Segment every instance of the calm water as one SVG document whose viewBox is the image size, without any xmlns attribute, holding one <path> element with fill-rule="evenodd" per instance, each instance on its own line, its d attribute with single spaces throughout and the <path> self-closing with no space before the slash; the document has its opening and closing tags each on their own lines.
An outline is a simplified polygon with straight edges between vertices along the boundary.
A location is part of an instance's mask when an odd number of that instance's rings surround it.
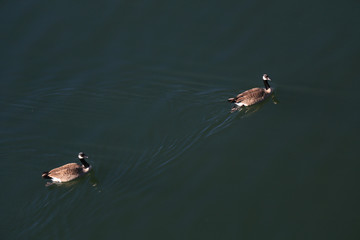
<svg viewBox="0 0 360 240">
<path fill-rule="evenodd" d="M 359 146 L 359 113 L 357 86 L 360 57 L 360 1 L 258 1 L 88 1 L 81 3 L 58 1 L 3 1 L 0 5 L 1 34 L 0 75 L 0 175 L 2 181 L 0 239 L 329 239 L 360 239 Z M 79 151 L 87 153 L 94 170 L 81 179 L 65 184 L 46 187 L 41 172 L 75 160 Z M 271 99 L 246 111 L 230 113 L 231 105 L 225 100 L 243 90 L 262 85 L 262 73 L 268 73 L 276 90 L 277 105 Z"/>
</svg>

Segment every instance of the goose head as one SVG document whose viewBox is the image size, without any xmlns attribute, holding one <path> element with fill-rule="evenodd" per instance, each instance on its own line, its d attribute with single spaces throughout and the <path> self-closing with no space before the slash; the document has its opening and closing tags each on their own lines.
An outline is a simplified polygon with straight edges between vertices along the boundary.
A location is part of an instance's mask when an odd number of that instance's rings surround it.
<svg viewBox="0 0 360 240">
<path fill-rule="evenodd" d="M 266 74 L 263 74 L 263 80 L 266 81 L 271 81 L 270 77 Z"/>
<path fill-rule="evenodd" d="M 78 154 L 78 158 L 80 159 L 84 159 L 89 157 L 86 155 L 84 154 L 86 153 L 81 152 Z"/>
</svg>

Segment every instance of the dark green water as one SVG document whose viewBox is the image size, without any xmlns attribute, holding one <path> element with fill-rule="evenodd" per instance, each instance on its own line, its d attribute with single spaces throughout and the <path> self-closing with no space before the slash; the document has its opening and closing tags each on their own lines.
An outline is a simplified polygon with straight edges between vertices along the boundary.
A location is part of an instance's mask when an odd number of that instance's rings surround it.
<svg viewBox="0 0 360 240">
<path fill-rule="evenodd" d="M 360 57 L 360 1 L 258 1 L 118 1 L 4 1 L 0 3 L 1 46 L 0 63 L 0 142 L 1 209 L 0 239 L 360 239 L 359 150 L 359 100 L 357 88 Z M 261 85 L 262 73 L 268 73 L 276 90 L 277 105 L 270 100 L 246 111 L 230 113 L 231 105 L 225 100 L 244 90 Z M 65 184 L 46 187 L 41 172 L 75 160 L 79 151 L 85 151 L 94 170 L 81 179 Z"/>
</svg>

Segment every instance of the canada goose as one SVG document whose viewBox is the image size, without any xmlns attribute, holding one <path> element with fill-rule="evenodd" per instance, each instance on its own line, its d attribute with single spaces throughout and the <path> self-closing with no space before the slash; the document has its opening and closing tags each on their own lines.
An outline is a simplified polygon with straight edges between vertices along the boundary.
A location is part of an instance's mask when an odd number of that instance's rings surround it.
<svg viewBox="0 0 360 240">
<path fill-rule="evenodd" d="M 266 88 L 253 88 L 243 92 L 239 94 L 235 97 L 233 98 L 229 98 L 228 101 L 234 103 L 240 107 L 245 106 L 250 106 L 255 104 L 264 100 L 268 97 L 273 93 L 273 89 L 269 85 L 268 81 L 272 81 L 271 80 L 267 74 L 263 74 L 263 80 L 265 87 Z"/>
<path fill-rule="evenodd" d="M 82 165 L 75 163 L 69 163 L 59 167 L 46 172 L 43 172 L 42 177 L 45 179 L 50 179 L 54 182 L 67 182 L 75 179 L 90 171 L 91 167 L 85 160 L 85 158 L 89 158 L 82 152 L 78 153 L 78 157 Z"/>
</svg>

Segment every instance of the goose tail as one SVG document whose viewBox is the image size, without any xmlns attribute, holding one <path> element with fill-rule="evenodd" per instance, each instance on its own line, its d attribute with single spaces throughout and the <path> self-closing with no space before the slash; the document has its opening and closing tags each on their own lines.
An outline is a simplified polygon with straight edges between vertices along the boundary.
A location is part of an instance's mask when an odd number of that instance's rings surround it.
<svg viewBox="0 0 360 240">
<path fill-rule="evenodd" d="M 47 179 L 52 179 L 49 175 L 48 177 L 49 172 L 43 172 L 42 174 L 42 178 Z"/>
<path fill-rule="evenodd" d="M 230 98 L 229 97 L 228 102 L 235 102 L 235 98 Z"/>
</svg>

